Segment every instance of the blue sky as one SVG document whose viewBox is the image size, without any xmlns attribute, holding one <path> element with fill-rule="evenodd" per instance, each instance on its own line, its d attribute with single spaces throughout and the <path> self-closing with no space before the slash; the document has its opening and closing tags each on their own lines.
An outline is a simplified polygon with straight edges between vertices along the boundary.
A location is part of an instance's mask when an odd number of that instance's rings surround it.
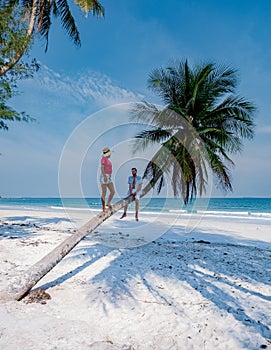
<svg viewBox="0 0 271 350">
<path fill-rule="evenodd" d="M 98 196 L 97 171 L 101 149 L 105 145 L 115 149 L 112 158 L 116 172 L 116 185 L 119 196 L 125 193 L 126 175 L 132 165 L 136 163 L 141 173 L 147 160 L 147 155 L 131 155 L 129 142 L 137 129 L 128 125 L 116 130 L 110 130 L 110 119 L 119 120 L 113 105 L 144 100 L 156 103 L 162 102 L 147 89 L 147 78 L 152 69 L 166 65 L 176 59 L 188 59 L 191 64 L 210 61 L 230 65 L 238 70 L 240 84 L 238 90 L 240 94 L 253 101 L 257 107 L 255 140 L 245 142 L 242 154 L 234 156 L 235 166 L 232 172 L 233 192 L 227 195 L 233 197 L 271 197 L 271 109 L 270 105 L 271 77 L 271 56 L 270 33 L 271 2 L 267 0 L 256 1 L 174 0 L 161 1 L 147 0 L 123 0 L 109 1 L 101 1 L 105 8 L 105 19 L 98 19 L 91 16 L 87 18 L 72 4 L 72 10 L 80 31 L 82 44 L 81 48 L 75 48 L 61 28 L 58 21 L 53 21 L 49 42 L 48 52 L 44 53 L 44 42 L 37 39 L 30 55 L 39 60 L 42 66 L 35 78 L 20 84 L 21 95 L 11 101 L 14 108 L 24 111 L 37 119 L 35 123 L 11 123 L 9 131 L 0 133 L 0 167 L 1 171 L 0 196 L 59 196 L 58 173 L 61 156 L 69 138 L 80 125 L 90 118 L 92 131 L 98 130 L 99 138 L 89 141 L 81 162 L 81 175 L 83 196 Z M 211 184 L 213 197 L 225 195 Z M 70 165 L 71 170 L 77 163 L 75 153 Z M 94 112 L 98 118 L 90 117 Z"/>
</svg>

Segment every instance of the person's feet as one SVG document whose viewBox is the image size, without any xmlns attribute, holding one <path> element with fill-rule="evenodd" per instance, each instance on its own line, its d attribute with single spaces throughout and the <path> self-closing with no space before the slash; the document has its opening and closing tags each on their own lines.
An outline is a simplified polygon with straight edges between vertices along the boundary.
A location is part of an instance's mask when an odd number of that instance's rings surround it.
<svg viewBox="0 0 271 350">
<path fill-rule="evenodd" d="M 135 220 L 138 221 L 138 214 L 135 215 Z"/>
<path fill-rule="evenodd" d="M 126 213 L 123 213 L 121 217 L 119 218 L 121 219 L 125 218 L 127 216 Z"/>
</svg>

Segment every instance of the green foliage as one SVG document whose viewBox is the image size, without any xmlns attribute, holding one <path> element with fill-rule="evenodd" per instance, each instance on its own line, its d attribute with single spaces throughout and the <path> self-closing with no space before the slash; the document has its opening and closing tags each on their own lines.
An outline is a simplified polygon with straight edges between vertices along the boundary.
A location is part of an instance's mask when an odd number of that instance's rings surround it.
<svg viewBox="0 0 271 350">
<path fill-rule="evenodd" d="M 91 11 L 94 16 L 103 17 L 104 15 L 104 9 L 102 5 L 96 0 L 75 0 L 75 4 L 77 4 L 81 9 L 83 11 L 87 14 Z"/>
<path fill-rule="evenodd" d="M 35 60 L 29 63 L 22 62 L 22 56 L 27 57 L 33 41 L 34 35 L 38 34 L 46 39 L 46 51 L 48 46 L 48 39 L 52 16 L 59 17 L 63 28 L 76 45 L 80 45 L 80 39 L 78 30 L 67 0 L 1 0 L 0 5 L 0 105 L 0 129 L 8 129 L 6 122 L 9 120 L 28 121 L 32 119 L 24 113 L 18 113 L 7 105 L 7 101 L 18 93 L 17 84 L 18 80 L 30 78 L 39 67 Z M 96 0 L 75 0 L 75 2 L 87 15 L 90 11 L 94 16 L 104 17 L 104 9 L 100 3 Z"/>
<path fill-rule="evenodd" d="M 255 106 L 236 93 L 237 84 L 236 71 L 229 67 L 223 67 L 212 63 L 204 64 L 191 68 L 187 61 L 177 62 L 170 67 L 155 69 L 150 75 L 148 82 L 149 86 L 162 100 L 165 105 L 164 109 L 160 110 L 155 106 L 146 102 L 137 104 L 132 112 L 132 117 L 152 124 L 153 128 L 145 130 L 137 135 L 135 150 L 144 149 L 151 143 L 161 143 L 161 148 L 146 167 L 145 176 L 157 186 L 160 192 L 164 174 L 172 174 L 172 185 L 175 196 L 182 196 L 185 202 L 205 192 L 208 178 L 208 170 L 210 169 L 216 178 L 218 187 L 226 190 L 232 190 L 231 177 L 229 167 L 234 164 L 230 156 L 242 150 L 242 139 L 252 139 L 254 132 L 254 125 L 253 118 L 255 111 Z"/>
<path fill-rule="evenodd" d="M 34 6 L 35 8 L 35 17 L 31 31 L 33 32 L 35 27 L 36 32 L 43 38 L 45 39 L 46 43 L 45 52 L 48 48 L 49 34 L 52 22 L 52 17 L 59 18 L 63 28 L 69 37 L 77 47 L 81 45 L 80 35 L 74 18 L 71 11 L 68 0 L 5 0 L 10 4 L 15 3 L 17 4 L 28 13 L 29 17 L 31 17 Z M 79 6 L 82 11 L 86 13 L 86 15 L 91 12 L 93 16 L 102 17 L 104 16 L 104 7 L 96 0 L 74 0 L 75 4 Z"/>
<path fill-rule="evenodd" d="M 1 2 L 0 9 L 0 62 L 1 66 L 12 57 L 13 57 L 15 53 L 23 49 L 27 43 L 25 37 L 26 39 L 27 28 L 23 20 L 26 11 L 23 11 L 14 5 L 10 5 L 7 1 L 5 2 Z"/>
<path fill-rule="evenodd" d="M 28 51 L 31 46 L 31 42 L 25 43 L 26 26 L 23 20 L 25 13 L 21 9 L 14 5 L 9 5 L 6 3 L 1 2 L 0 9 L 0 66 L 2 66 L 11 59 L 16 51 L 21 49 L 22 47 L 26 47 Z M 11 98 L 18 94 L 18 90 L 17 83 L 19 80 L 31 78 L 35 72 L 39 67 L 36 61 L 32 59 L 32 62 L 28 63 L 22 61 L 18 63 L 4 75 L 0 76 L 0 129 L 8 130 L 7 121 L 29 121 L 33 119 L 23 112 L 17 112 L 7 104 Z"/>
</svg>

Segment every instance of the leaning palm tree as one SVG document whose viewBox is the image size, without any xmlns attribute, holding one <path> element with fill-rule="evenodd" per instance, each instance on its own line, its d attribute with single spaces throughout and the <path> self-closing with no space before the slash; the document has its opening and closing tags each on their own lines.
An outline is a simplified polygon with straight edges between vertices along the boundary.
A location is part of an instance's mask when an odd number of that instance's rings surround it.
<svg viewBox="0 0 271 350">
<path fill-rule="evenodd" d="M 51 26 L 52 17 L 59 17 L 61 21 L 62 26 L 68 35 L 77 46 L 81 44 L 78 30 L 67 0 L 4 0 L 2 5 L 9 7 L 20 5 L 24 11 L 24 18 L 22 19 L 28 23 L 27 29 L 23 45 L 15 51 L 11 59 L 4 64 L 0 69 L 0 76 L 6 73 L 6 72 L 14 67 L 24 54 L 33 35 L 34 31 L 46 40 L 46 51 L 48 47 L 48 43 L 49 33 Z M 96 0 L 74 0 L 75 4 L 79 6 L 81 10 L 87 14 L 90 12 L 95 16 L 104 17 L 104 7 Z"/>
<path fill-rule="evenodd" d="M 212 172 L 216 179 L 218 186 L 226 191 L 232 189 L 230 168 L 234 163 L 230 156 L 242 150 L 242 139 L 251 139 L 254 134 L 254 126 L 253 117 L 256 109 L 253 103 L 236 94 L 237 82 L 237 75 L 234 69 L 217 65 L 212 63 L 199 65 L 191 68 L 187 61 L 175 62 L 171 67 L 155 69 L 150 75 L 148 82 L 149 86 L 162 100 L 166 107 L 158 109 L 155 105 L 145 102 L 136 104 L 131 112 L 133 120 L 137 119 L 141 121 L 151 123 L 153 126 L 137 134 L 134 150 L 143 149 L 154 143 L 159 143 L 161 147 L 147 166 L 144 174 L 153 184 L 160 191 L 164 181 L 165 174 L 170 174 L 172 181 L 172 185 L 175 197 L 181 196 L 186 204 L 198 194 L 201 195 L 205 192 L 208 179 L 208 171 Z"/>
<path fill-rule="evenodd" d="M 173 187 L 175 195 L 181 194 L 185 202 L 196 196 L 197 191 L 203 194 L 207 180 L 208 167 L 213 171 L 223 188 L 231 189 L 230 173 L 224 162 L 234 163 L 228 155 L 241 150 L 241 138 L 252 138 L 254 126 L 252 118 L 255 108 L 253 104 L 234 94 L 236 86 L 236 72 L 229 68 L 216 67 L 212 64 L 201 66 L 191 70 L 186 61 L 168 69 L 155 70 L 151 75 L 149 81 L 150 85 L 163 99 L 166 104 L 166 108 L 160 109 L 149 103 L 136 104 L 132 112 L 133 117 L 151 123 L 154 127 L 141 132 L 137 136 L 137 146 L 144 149 L 151 143 L 158 142 L 163 144 L 147 165 L 145 175 L 150 180 L 142 191 L 142 197 L 156 185 L 160 191 L 166 173 L 171 174 Z M 133 201 L 133 197 L 127 197 L 114 204 L 110 212 L 101 213 L 94 217 L 29 269 L 4 290 L 0 292 L 0 301 L 19 300 L 46 274 L 60 261 L 85 237 L 117 211 Z"/>
<path fill-rule="evenodd" d="M 112 206 L 111 210 L 107 212 L 102 212 L 90 219 L 87 223 L 82 226 L 71 235 L 58 245 L 50 252 L 18 277 L 9 285 L 5 289 L 0 292 L 0 303 L 10 301 L 21 300 L 31 289 L 35 285 L 65 257 L 81 240 L 92 232 L 107 219 L 125 206 L 129 204 L 135 199 L 131 196 L 118 201 Z"/>
</svg>

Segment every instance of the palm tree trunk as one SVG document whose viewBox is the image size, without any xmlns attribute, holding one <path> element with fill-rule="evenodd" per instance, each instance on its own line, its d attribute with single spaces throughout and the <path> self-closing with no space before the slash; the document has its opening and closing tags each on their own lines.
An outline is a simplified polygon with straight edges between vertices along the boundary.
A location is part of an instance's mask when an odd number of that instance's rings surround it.
<svg viewBox="0 0 271 350">
<path fill-rule="evenodd" d="M 90 220 L 73 234 L 65 240 L 39 261 L 31 267 L 24 273 L 12 284 L 8 286 L 6 290 L 0 292 L 0 302 L 3 302 L 15 300 L 19 300 L 29 292 L 31 288 L 51 270 L 55 266 L 77 245 L 80 241 L 111 216 L 125 206 L 131 203 L 135 199 L 131 196 L 119 201 L 112 206 L 112 210 L 100 213 Z"/>
<path fill-rule="evenodd" d="M 23 46 L 19 51 L 15 52 L 14 56 L 10 59 L 11 60 L 1 67 L 0 68 L 0 76 L 4 75 L 8 71 L 14 67 L 24 54 L 27 48 L 27 46 L 32 35 L 34 28 L 36 19 L 36 15 L 38 7 L 38 0 L 33 0 L 28 26 L 25 38 L 24 37 L 25 42 Z"/>
<path fill-rule="evenodd" d="M 0 302 L 14 301 L 22 299 L 39 280 L 40 280 L 51 270 L 84 238 L 115 213 L 135 200 L 133 196 L 129 196 L 113 204 L 111 211 L 100 213 L 91 219 L 84 225 L 76 231 L 76 232 L 66 239 L 39 261 L 31 267 L 24 273 L 12 284 L 7 287 L 6 290 L 0 292 Z M 155 185 L 162 174 L 162 170 L 160 168 L 153 179 L 142 189 L 140 197 L 144 197 Z"/>
</svg>

